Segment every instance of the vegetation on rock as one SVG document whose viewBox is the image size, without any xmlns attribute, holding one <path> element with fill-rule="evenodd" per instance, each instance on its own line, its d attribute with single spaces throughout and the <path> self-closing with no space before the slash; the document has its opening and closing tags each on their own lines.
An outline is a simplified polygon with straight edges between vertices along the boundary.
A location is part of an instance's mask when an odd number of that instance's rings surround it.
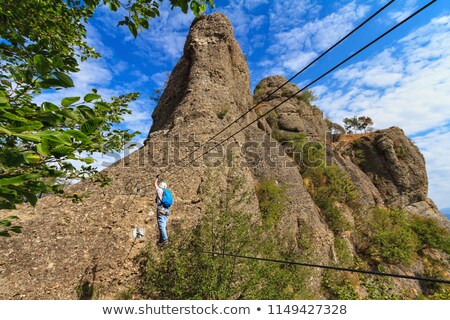
<svg viewBox="0 0 450 320">
<path fill-rule="evenodd" d="M 143 252 L 141 256 L 142 281 L 140 285 L 140 293 L 147 298 L 170 299 L 262 299 L 295 299 L 311 297 L 311 293 L 304 291 L 307 272 L 298 267 L 243 259 L 219 255 L 223 252 L 240 255 L 269 257 L 274 259 L 289 260 L 299 258 L 299 253 L 293 245 L 294 240 L 273 231 L 280 221 L 273 216 L 283 214 L 282 207 L 286 205 L 282 189 L 270 180 L 265 180 L 257 191 L 261 200 L 262 215 L 261 219 L 255 219 L 251 213 L 238 209 L 248 201 L 247 195 L 242 192 L 243 179 L 230 172 L 227 190 L 220 194 L 213 190 L 217 180 L 210 177 L 210 189 L 205 190 L 205 199 L 211 200 L 205 214 L 191 232 L 173 232 L 176 238 L 172 240 L 171 247 L 163 251 L 158 258 L 149 250 Z M 276 204 L 268 203 L 275 198 Z M 215 252 L 219 254 L 204 253 Z"/>
</svg>

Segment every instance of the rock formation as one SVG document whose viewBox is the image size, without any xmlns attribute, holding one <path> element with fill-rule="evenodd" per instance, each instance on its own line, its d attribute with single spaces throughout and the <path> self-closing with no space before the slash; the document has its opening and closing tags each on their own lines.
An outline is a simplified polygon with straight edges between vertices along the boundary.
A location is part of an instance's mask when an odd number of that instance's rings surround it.
<svg viewBox="0 0 450 320">
<path fill-rule="evenodd" d="M 216 13 L 194 19 L 185 45 L 183 55 L 171 74 L 168 84 L 153 114 L 153 125 L 143 147 L 103 171 L 112 181 L 104 189 L 89 181 L 83 181 L 69 188 L 68 192 L 90 193 L 82 204 L 74 204 L 70 200 L 50 195 L 40 200 L 35 208 L 25 205 L 13 214 L 20 215 L 24 233 L 9 239 L 2 239 L 0 267 L 0 299 L 64 299 L 91 298 L 110 299 L 139 281 L 139 269 L 135 258 L 144 247 L 149 246 L 156 251 L 157 232 L 154 218 L 149 225 L 143 223 L 154 202 L 153 180 L 157 173 L 177 172 L 167 177 L 168 183 L 176 198 L 169 224 L 189 229 L 197 223 L 206 210 L 207 200 L 203 191 L 207 175 L 213 172 L 216 176 L 215 188 L 220 192 L 226 191 L 226 174 L 231 167 L 246 182 L 240 186 L 242 192 L 250 191 L 249 200 L 240 208 L 257 217 L 261 214 L 255 186 L 268 177 L 285 187 L 289 202 L 278 231 L 298 238 L 304 228 L 312 230 L 310 241 L 314 244 L 314 253 L 311 257 L 317 262 L 329 264 L 338 262 L 335 246 L 336 237 L 305 186 L 298 164 L 282 143 L 272 138 L 275 129 L 281 134 L 304 133 L 307 141 L 326 143 L 331 162 L 346 172 L 357 188 L 363 200 L 361 206 L 366 209 L 375 205 L 406 208 L 411 213 L 433 217 L 449 228 L 448 222 L 427 197 L 427 178 L 422 155 L 397 127 L 359 136 L 347 137 L 347 141 L 330 142 L 326 137 L 327 125 L 320 109 L 299 98 L 282 105 L 272 117 L 250 126 L 225 143 L 193 163 L 186 164 L 183 157 L 194 158 L 190 154 L 200 155 L 206 149 L 194 150 L 251 107 L 254 100 L 258 101 L 284 81 L 283 77 L 270 77 L 261 81 L 252 98 L 248 68 L 229 21 L 222 13 Z M 217 138 L 219 141 L 231 134 L 248 122 L 298 89 L 294 84 L 289 84 Z M 321 299 L 322 272 L 316 269 L 311 275 L 309 286 Z M 130 236 L 134 227 L 144 228 L 144 239 L 135 240 Z M 357 219 L 350 208 L 346 208 L 349 220 Z M 353 249 L 351 234 L 344 236 Z"/>
</svg>

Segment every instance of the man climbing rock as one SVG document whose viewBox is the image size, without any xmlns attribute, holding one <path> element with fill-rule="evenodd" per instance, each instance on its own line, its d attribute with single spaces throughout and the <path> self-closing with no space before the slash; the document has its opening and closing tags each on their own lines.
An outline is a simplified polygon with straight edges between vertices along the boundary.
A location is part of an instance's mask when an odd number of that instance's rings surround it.
<svg viewBox="0 0 450 320">
<path fill-rule="evenodd" d="M 167 223 L 170 213 L 169 209 L 173 202 L 173 198 L 172 194 L 167 185 L 158 175 L 155 181 L 156 195 L 156 206 L 157 220 L 158 228 L 160 233 L 160 237 L 157 245 L 162 247 L 168 244 Z"/>
</svg>

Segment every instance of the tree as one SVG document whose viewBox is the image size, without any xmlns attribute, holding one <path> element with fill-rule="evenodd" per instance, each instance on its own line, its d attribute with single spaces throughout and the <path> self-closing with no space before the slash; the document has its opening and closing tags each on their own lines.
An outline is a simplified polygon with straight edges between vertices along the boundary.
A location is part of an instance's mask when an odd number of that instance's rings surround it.
<svg viewBox="0 0 450 320">
<path fill-rule="evenodd" d="M 129 0 L 122 2 L 115 0 L 38 0 L 3 0 L 0 6 L 0 202 L 0 209 L 14 209 L 16 204 L 26 202 L 35 205 L 38 200 L 37 194 L 51 192 L 60 194 L 64 192 L 59 182 L 61 178 L 85 178 L 95 176 L 95 180 L 103 185 L 108 181 L 90 165 L 95 160 L 89 155 L 95 152 L 119 151 L 138 133 L 119 129 L 114 126 L 123 120 L 123 115 L 131 113 L 127 105 L 138 97 L 138 93 L 131 93 L 105 100 L 94 88 L 82 96 L 66 97 L 57 103 L 51 102 L 36 103 L 40 94 L 47 90 L 58 90 L 75 86 L 69 74 L 79 71 L 79 62 L 101 56 L 86 43 L 86 24 L 98 6 L 107 4 L 112 12 L 122 8 L 128 13 L 118 25 L 127 25 L 135 38 L 139 30 L 148 28 L 148 20 L 159 15 L 158 9 L 160 0 Z M 171 0 L 172 7 L 179 7 L 186 13 L 189 5 L 195 16 L 204 11 L 207 4 L 213 7 L 213 0 Z M 11 222 L 18 217 L 12 216 L 0 221 L 0 236 L 10 236 L 10 231 L 18 233 L 22 230 Z M 86 163 L 80 169 L 73 166 L 73 159 Z M 80 198 L 74 194 L 75 200 Z"/>
<path fill-rule="evenodd" d="M 344 118 L 343 120 L 345 129 L 347 133 L 353 133 L 359 131 L 367 132 L 373 130 L 371 126 L 373 125 L 373 121 L 370 117 L 362 116 L 358 117 L 358 118 L 355 116 L 351 118 Z"/>
</svg>

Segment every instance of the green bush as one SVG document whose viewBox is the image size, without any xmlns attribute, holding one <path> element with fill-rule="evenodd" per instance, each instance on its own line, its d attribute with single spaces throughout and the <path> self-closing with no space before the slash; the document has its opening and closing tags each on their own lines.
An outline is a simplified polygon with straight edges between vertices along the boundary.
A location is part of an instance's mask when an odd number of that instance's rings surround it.
<svg viewBox="0 0 450 320">
<path fill-rule="evenodd" d="M 367 252 L 373 257 L 390 264 L 400 264 L 407 265 L 411 264 L 416 253 L 418 242 L 417 236 L 411 228 L 408 222 L 405 211 L 400 209 L 393 209 L 375 208 L 368 213 L 366 222 L 365 231 L 368 241 L 368 248 Z"/>
<path fill-rule="evenodd" d="M 375 300 L 397 300 L 401 298 L 394 292 L 394 287 L 392 283 L 388 277 L 371 277 L 365 276 L 362 280 L 362 284 L 366 289 L 368 295 L 366 299 Z"/>
<path fill-rule="evenodd" d="M 276 226 L 277 222 L 281 216 L 285 211 L 288 204 L 288 198 L 286 195 L 286 191 L 284 187 L 279 185 L 272 179 L 264 179 L 258 188 L 256 193 L 259 203 L 261 214 L 262 219 L 266 225 L 271 227 Z"/>
<path fill-rule="evenodd" d="M 354 288 L 354 285 L 349 277 L 349 275 L 341 272 L 330 271 L 326 271 L 323 273 L 322 284 L 323 288 L 325 289 L 327 294 L 330 299 L 347 300 L 354 300 L 359 299 L 359 295 Z"/>
<path fill-rule="evenodd" d="M 334 246 L 338 260 L 340 264 L 340 265 L 348 267 L 353 266 L 354 262 L 353 256 L 348 247 L 348 245 L 346 241 L 342 238 L 338 237 L 336 237 L 334 241 Z"/>
<path fill-rule="evenodd" d="M 443 228 L 438 225 L 436 221 L 430 218 L 421 217 L 417 216 L 413 216 L 410 220 L 410 224 L 412 229 L 416 234 L 419 240 L 422 245 L 441 250 L 450 255 L 450 232 Z"/>
<path fill-rule="evenodd" d="M 335 201 L 331 198 L 326 196 L 325 192 L 321 192 L 319 188 L 319 195 L 313 198 L 315 202 L 321 210 L 325 217 L 326 222 L 335 235 L 340 236 L 344 231 L 348 230 L 350 226 L 340 209 L 336 206 Z"/>
<path fill-rule="evenodd" d="M 313 90 L 307 89 L 303 91 L 302 91 L 300 95 L 297 95 L 298 99 L 305 102 L 309 104 L 313 101 L 316 101 L 318 97 L 317 96 L 314 92 Z"/>
<path fill-rule="evenodd" d="M 284 132 L 279 130 L 275 127 L 272 131 L 272 137 L 284 145 L 287 155 L 291 156 L 300 167 L 302 171 L 306 170 L 308 168 L 316 168 L 324 165 L 325 161 L 325 150 L 323 144 L 318 142 L 307 141 L 306 134 L 303 132 Z"/>
<path fill-rule="evenodd" d="M 295 240 L 275 232 L 246 211 L 237 209 L 239 204 L 246 204 L 248 197 L 244 196 L 242 179 L 231 175 L 227 191 L 219 193 L 214 191 L 217 186 L 217 178 L 205 183 L 205 188 L 202 192 L 206 201 L 209 201 L 207 210 L 193 229 L 172 232 L 171 245 L 158 253 L 148 247 L 140 255 L 141 277 L 139 291 L 144 298 L 155 299 L 298 299 L 311 298 L 305 290 L 305 284 L 309 273 L 302 268 L 272 263 L 203 253 L 206 251 L 242 255 L 267 257 L 283 260 L 299 259 L 298 255 L 286 244 L 295 243 Z M 283 191 L 271 182 L 266 182 L 261 189 L 265 199 L 276 197 Z M 280 210 L 268 204 L 263 206 L 270 216 L 273 209 L 276 214 L 282 214 Z"/>
<path fill-rule="evenodd" d="M 405 147 L 405 146 L 401 144 L 394 147 L 396 148 L 394 149 L 397 157 L 400 159 L 404 159 L 408 154 L 409 153 L 407 147 Z"/>
<path fill-rule="evenodd" d="M 302 173 L 305 182 L 306 188 L 319 208 L 324 215 L 328 225 L 333 231 L 335 235 L 339 235 L 344 231 L 349 229 L 350 226 L 337 204 L 340 203 L 353 206 L 355 201 L 358 197 L 357 189 L 348 177 L 342 170 L 335 166 L 321 166 L 316 168 L 309 168 Z"/>
<path fill-rule="evenodd" d="M 229 111 L 229 109 L 230 108 L 226 107 L 224 108 L 218 112 L 217 113 L 217 117 L 222 120 L 222 118 L 223 120 Z"/>
<path fill-rule="evenodd" d="M 303 132 L 283 132 L 275 128 L 272 132 L 272 134 L 273 138 L 282 143 L 288 143 L 289 145 L 293 145 L 294 147 L 301 148 L 306 141 L 306 134 Z"/>
</svg>

